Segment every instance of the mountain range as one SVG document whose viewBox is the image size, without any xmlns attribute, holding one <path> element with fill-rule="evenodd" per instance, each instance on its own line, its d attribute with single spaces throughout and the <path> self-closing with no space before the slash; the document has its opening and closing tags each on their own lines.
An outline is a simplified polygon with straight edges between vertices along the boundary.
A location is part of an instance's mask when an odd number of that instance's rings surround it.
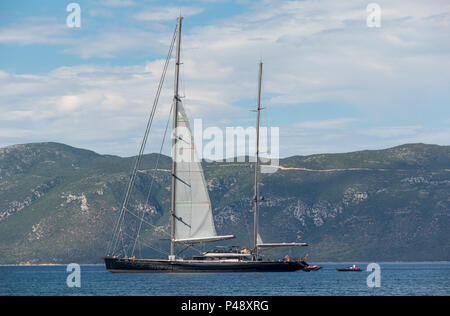
<svg viewBox="0 0 450 316">
<path fill-rule="evenodd" d="M 368 150 L 349 153 L 297 156 L 281 159 L 277 173 L 261 175 L 261 193 L 264 197 L 260 209 L 260 230 L 264 242 L 307 242 L 310 247 L 293 250 L 270 250 L 265 255 L 280 256 L 286 254 L 302 257 L 307 252 L 311 261 L 435 261 L 450 260 L 450 146 L 419 144 L 408 144 L 382 150 Z M 0 148 L 0 264 L 81 263 L 100 263 L 111 238 L 135 157 L 124 158 L 106 155 L 57 143 L 33 143 Z M 136 256 L 166 257 L 168 249 L 168 224 L 170 201 L 170 157 L 149 153 L 143 157 L 125 221 L 126 233 L 121 241 L 124 253 L 129 253 L 138 230 L 140 217 L 145 220 L 136 247 Z M 252 235 L 253 164 L 249 162 L 211 162 L 204 161 L 203 165 L 213 208 L 214 218 L 218 234 L 234 234 L 238 237 L 230 244 L 250 247 Z M 190 251 L 202 251 L 206 245 L 200 245 Z"/>
</svg>

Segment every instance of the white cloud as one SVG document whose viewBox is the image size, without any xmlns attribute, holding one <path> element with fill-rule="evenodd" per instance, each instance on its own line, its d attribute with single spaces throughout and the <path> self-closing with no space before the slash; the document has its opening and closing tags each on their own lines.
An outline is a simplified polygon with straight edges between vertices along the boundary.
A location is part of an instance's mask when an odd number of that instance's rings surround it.
<svg viewBox="0 0 450 316">
<path fill-rule="evenodd" d="M 18 25 L 0 28 L 0 44 L 17 44 L 21 45 L 42 44 L 67 44 L 71 41 L 66 37 L 67 27 L 62 23 L 50 23 L 47 21 L 35 23 L 26 22 L 24 25 Z"/>
<path fill-rule="evenodd" d="M 0 79 L 0 108 L 2 112 L 0 123 L 2 127 L 2 143 L 8 140 L 10 144 L 41 141 L 58 141 L 77 146 L 90 148 L 102 152 L 127 156 L 136 153 L 136 140 L 141 138 L 149 114 L 163 66 L 162 59 L 142 65 L 117 67 L 89 65 L 70 67 L 62 67 L 41 76 L 24 75 L 2 72 Z M 205 94 L 194 89 L 189 95 L 189 100 L 185 100 L 186 109 L 192 119 L 206 116 L 210 117 L 218 114 L 222 116 L 233 106 L 223 101 L 217 96 L 218 92 L 212 91 Z M 163 89 L 148 151 L 159 151 L 160 141 L 172 101 L 173 91 L 169 84 L 174 81 L 172 71 L 166 78 L 168 85 Z M 105 144 L 117 144 L 115 148 L 109 147 L 105 152 Z M 30 130 L 24 131 L 18 126 L 27 126 Z"/>
<path fill-rule="evenodd" d="M 117 8 L 118 7 L 123 7 L 134 6 L 136 3 L 132 0 L 101 0 L 100 3 L 100 4 L 104 6 Z"/>
<path fill-rule="evenodd" d="M 228 20 L 192 31 L 184 38 L 185 58 L 196 64 L 210 63 L 213 68 L 220 69 L 226 65 L 230 68 L 228 85 L 232 77 L 242 82 L 233 93 L 234 97 L 251 98 L 254 91 L 247 88 L 255 81 L 256 61 L 261 55 L 265 63 L 264 82 L 264 91 L 274 95 L 267 105 L 294 105 L 305 102 L 343 101 L 375 113 L 381 107 L 390 107 L 392 111 L 400 111 L 426 93 L 431 79 L 438 96 L 445 90 L 444 83 L 450 78 L 441 71 L 443 67 L 450 70 L 447 56 L 450 50 L 446 40 L 447 34 L 450 30 L 447 23 L 441 20 L 431 20 L 425 18 L 449 9 L 443 2 L 431 5 L 415 2 L 383 3 L 383 26 L 378 30 L 368 29 L 365 24 L 366 4 L 361 1 L 346 3 L 331 1 L 318 3 L 314 1 L 291 1 L 279 3 L 266 2 L 250 13 L 240 15 Z M 438 53 L 435 43 L 441 43 L 443 49 Z M 211 74 L 206 72 L 204 77 Z"/>
<path fill-rule="evenodd" d="M 445 145 L 450 144 L 450 129 L 438 129 L 430 127 L 426 128 L 422 126 L 382 126 L 366 128 L 360 127 L 366 122 L 362 122 L 357 126 L 350 126 L 345 128 L 329 129 L 320 129 L 299 127 L 295 125 L 281 130 L 281 134 L 280 151 L 283 157 L 295 155 L 306 155 L 324 153 L 339 153 L 370 149 L 382 149 L 409 143 L 423 143 Z"/>
<path fill-rule="evenodd" d="M 357 121 L 357 119 L 351 118 L 339 118 L 341 119 L 323 120 L 315 121 L 311 121 L 296 123 L 295 126 L 300 128 L 307 129 L 335 129 L 347 127 L 350 123 Z"/>
<path fill-rule="evenodd" d="M 187 17 L 202 13 L 204 9 L 196 7 L 186 6 L 181 7 L 154 7 L 148 8 L 142 11 L 135 15 L 135 18 L 140 21 L 165 21 L 176 20 L 176 18 L 180 16 Z"/>
<path fill-rule="evenodd" d="M 108 58 L 113 58 L 120 54 L 127 52 L 146 49 L 155 49 L 160 44 L 158 40 L 160 37 L 152 33 L 135 29 L 121 29 L 113 32 L 109 31 L 102 32 L 101 33 L 73 40 L 73 43 L 67 48 L 63 50 L 64 53 L 77 55 L 84 59 L 87 59 L 95 57 Z"/>
<path fill-rule="evenodd" d="M 444 132 L 428 127 L 421 115 L 448 104 L 450 75 L 449 6 L 447 1 L 424 2 L 418 1 L 379 1 L 382 8 L 382 26 L 378 29 L 370 29 L 365 25 L 367 1 L 263 1 L 254 5 L 252 11 L 183 31 L 182 72 L 182 89 L 186 96 L 185 100 L 191 118 L 204 117 L 205 127 L 219 124 L 246 125 L 254 119 L 246 111 L 255 105 L 258 59 L 262 56 L 264 63 L 263 87 L 264 107 L 290 110 L 305 103 L 340 103 L 355 109 L 355 114 L 338 114 L 336 118 L 326 117 L 322 120 L 301 122 L 282 127 L 283 156 L 299 153 L 332 152 L 397 145 L 404 141 L 423 140 L 444 144 L 450 142 Z M 89 65 L 59 68 L 47 74 L 29 76 L 0 72 L 0 108 L 10 116 L 1 123 L 24 122 L 33 113 L 32 120 L 42 135 L 60 135 L 60 140 L 74 145 L 85 144 L 107 149 L 111 153 L 125 153 L 132 138 L 139 137 L 151 104 L 162 67 L 162 60 L 156 60 L 144 65 L 117 67 Z M 51 29 L 52 23 L 35 31 L 28 26 L 31 22 L 22 27 L 0 29 L 0 43 L 18 43 L 24 45 L 35 43 L 65 43 L 64 51 L 87 59 L 95 57 L 112 58 L 131 51 L 149 51 L 164 54 L 169 44 L 172 28 L 162 28 L 151 31 L 130 26 L 100 28 L 98 33 L 67 41 L 61 29 Z M 148 9 L 133 16 L 141 22 L 174 20 L 180 13 L 180 8 L 169 6 Z M 169 85 L 163 92 L 164 113 L 168 112 L 172 91 Z M 186 17 L 204 12 L 200 7 L 183 7 L 181 13 Z M 171 85 L 173 67 L 166 81 Z M 396 116 L 403 124 L 395 123 Z"/>
<path fill-rule="evenodd" d="M 97 9 L 92 9 L 88 10 L 88 14 L 93 17 L 105 17 L 110 18 L 114 17 L 114 14 L 112 10 L 101 8 L 95 8 Z"/>
<path fill-rule="evenodd" d="M 33 136 L 37 135 L 36 131 L 29 130 L 18 128 L 0 128 L 0 137 L 7 139 L 12 138 L 24 138 Z"/>
<path fill-rule="evenodd" d="M 358 134 L 370 136 L 375 136 L 381 138 L 396 138 L 408 136 L 415 136 L 424 128 L 418 124 L 414 126 L 389 126 L 372 128 L 360 129 L 358 130 Z"/>
</svg>

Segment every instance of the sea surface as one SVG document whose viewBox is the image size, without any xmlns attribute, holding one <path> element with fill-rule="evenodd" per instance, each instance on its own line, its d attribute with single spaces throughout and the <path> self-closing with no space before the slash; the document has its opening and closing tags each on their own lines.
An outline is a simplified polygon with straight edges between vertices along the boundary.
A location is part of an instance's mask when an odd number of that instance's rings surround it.
<svg viewBox="0 0 450 316">
<path fill-rule="evenodd" d="M 258 273 L 232 273 L 164 274 L 114 274 L 107 272 L 103 265 L 81 265 L 80 287 L 69 288 L 66 281 L 70 273 L 66 271 L 67 266 L 0 266 L 0 296 L 32 295 L 47 296 L 59 295 L 108 296 L 137 295 L 142 296 L 241 296 L 284 296 L 321 295 L 342 296 L 403 295 L 412 296 L 433 295 L 446 296 L 450 295 L 450 262 L 436 262 L 434 263 L 379 263 L 381 270 L 380 287 L 369 287 L 366 282 L 371 273 L 366 271 L 367 263 L 357 263 L 364 272 L 337 272 L 335 268 L 349 266 L 349 263 L 322 263 L 323 270 L 314 272 Z"/>
</svg>

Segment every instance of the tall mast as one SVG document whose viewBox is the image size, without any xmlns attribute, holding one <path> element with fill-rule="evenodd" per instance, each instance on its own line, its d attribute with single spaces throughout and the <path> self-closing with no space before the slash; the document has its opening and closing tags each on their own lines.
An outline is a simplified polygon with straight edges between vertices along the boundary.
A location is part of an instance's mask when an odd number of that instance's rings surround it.
<svg viewBox="0 0 450 316">
<path fill-rule="evenodd" d="M 259 198 L 258 183 L 258 179 L 259 157 L 259 142 L 260 134 L 259 136 L 260 122 L 261 100 L 261 92 L 262 76 L 263 64 L 260 60 L 259 67 L 258 90 L 257 114 L 256 135 L 256 150 L 255 173 L 254 177 L 255 181 L 254 188 L 254 253 L 255 259 L 258 255 L 258 209 Z"/>
<path fill-rule="evenodd" d="M 171 204 L 171 216 L 170 220 L 171 230 L 171 241 L 169 261 L 175 259 L 175 206 L 175 185 L 176 163 L 176 144 L 177 140 L 174 136 L 172 139 L 172 169 Z M 174 95 L 173 124 L 173 131 L 177 128 L 178 107 L 179 97 L 179 75 L 180 61 L 181 39 L 181 34 L 182 18 L 181 16 L 177 18 L 177 41 L 175 73 L 174 91 Z"/>
</svg>

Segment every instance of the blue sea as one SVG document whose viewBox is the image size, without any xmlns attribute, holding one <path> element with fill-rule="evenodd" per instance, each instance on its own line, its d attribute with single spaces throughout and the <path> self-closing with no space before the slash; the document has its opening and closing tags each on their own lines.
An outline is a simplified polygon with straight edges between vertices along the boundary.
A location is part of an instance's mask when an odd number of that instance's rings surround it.
<svg viewBox="0 0 450 316">
<path fill-rule="evenodd" d="M 357 264 L 364 272 L 337 272 L 336 267 L 345 267 L 349 265 L 345 263 L 326 263 L 320 264 L 324 269 L 315 272 L 261 273 L 221 273 L 189 274 L 114 274 L 107 272 L 103 265 L 82 265 L 80 272 L 80 287 L 69 288 L 66 281 L 70 273 L 66 271 L 66 266 L 0 266 L 0 296 L 32 295 L 47 296 L 51 295 L 116 296 L 128 295 L 149 296 L 303 296 L 337 295 L 342 296 L 403 295 L 412 296 L 433 295 L 446 296 L 450 295 L 450 262 L 437 262 L 435 263 L 380 263 L 380 280 L 379 287 L 368 287 L 367 280 L 371 273 L 366 271 L 367 263 Z"/>
</svg>

